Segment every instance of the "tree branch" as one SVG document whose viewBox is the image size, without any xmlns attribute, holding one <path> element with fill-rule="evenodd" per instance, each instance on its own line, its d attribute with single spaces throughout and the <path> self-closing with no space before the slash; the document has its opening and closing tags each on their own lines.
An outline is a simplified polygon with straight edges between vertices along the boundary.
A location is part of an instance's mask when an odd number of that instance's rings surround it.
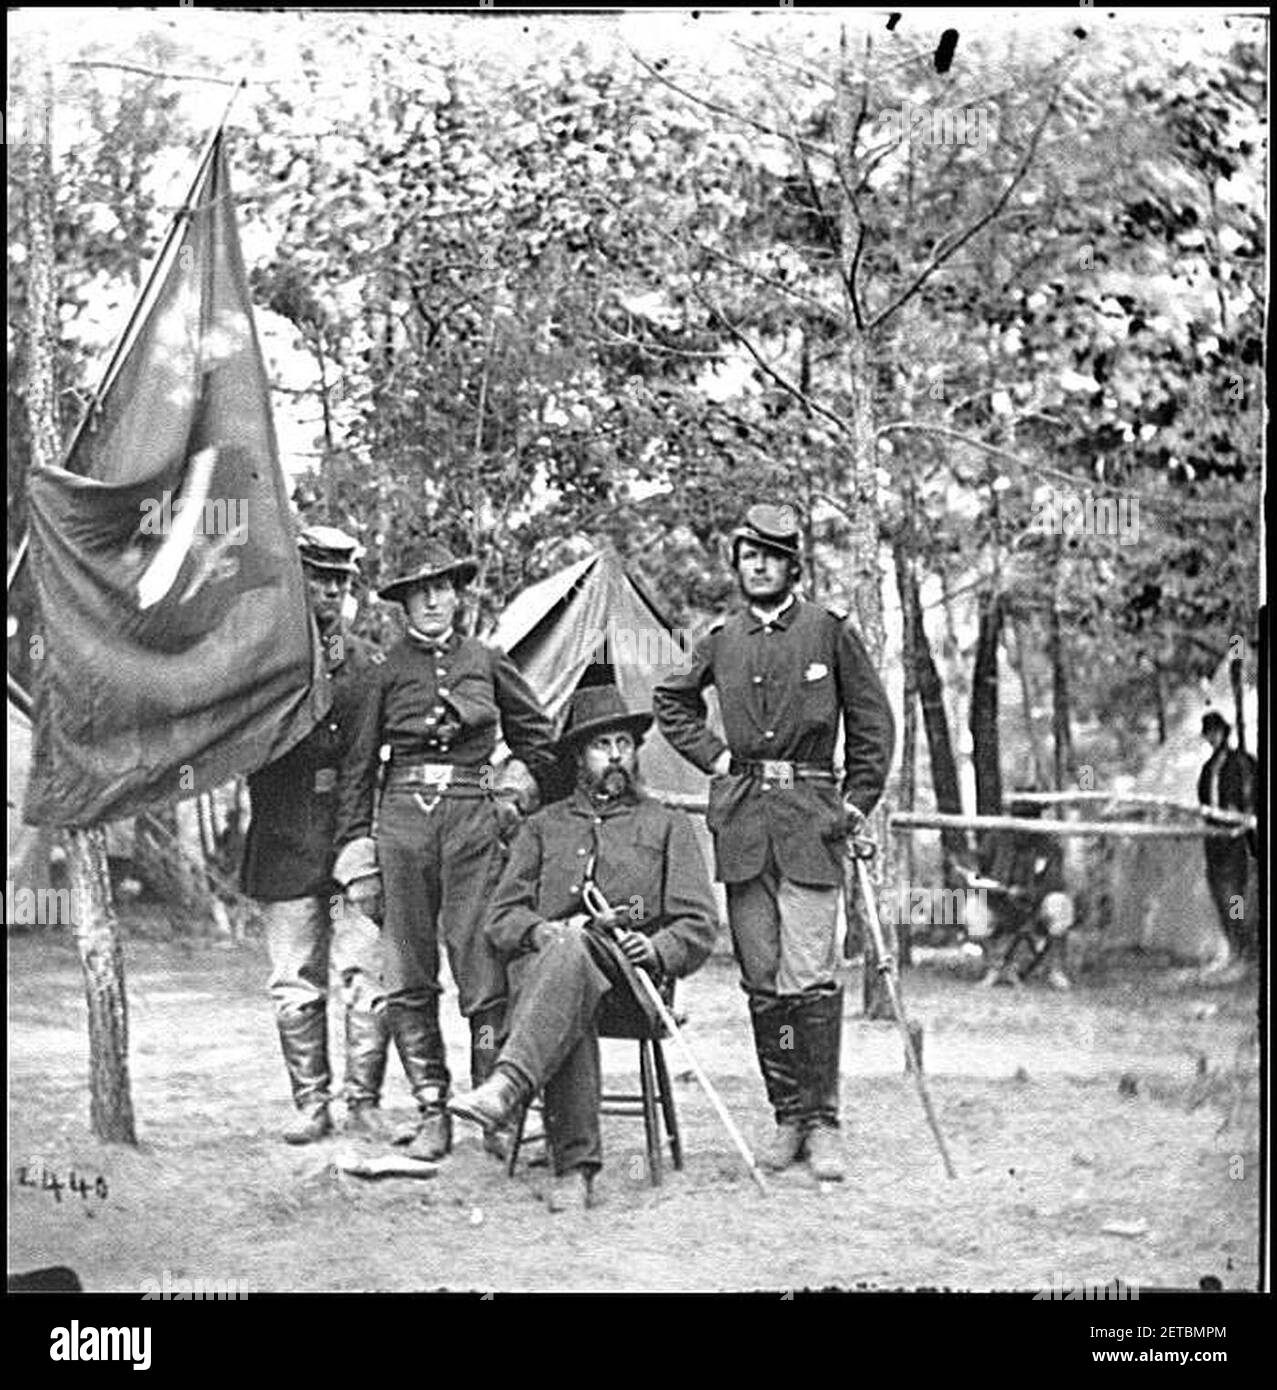
<svg viewBox="0 0 1277 1390">
<path fill-rule="evenodd" d="M 811 294 L 765 273 L 727 253 L 698 241 L 696 244 L 699 250 L 719 259 L 790 297 L 805 302 L 829 319 L 842 323 L 841 317 Z"/>
<path fill-rule="evenodd" d="M 851 427 L 837 414 L 813 399 L 766 361 L 751 340 L 729 320 L 719 307 L 693 282 L 691 288 L 694 295 L 711 314 L 748 353 L 767 377 L 798 401 L 809 411 L 826 419 L 845 435 L 851 437 Z"/>
<path fill-rule="evenodd" d="M 180 81 L 202 81 L 224 86 L 237 87 L 241 82 L 240 78 L 230 79 L 201 74 L 176 73 L 152 69 L 132 64 L 101 60 L 76 60 L 68 63 L 67 67 L 90 69 L 98 68 L 118 70 L 158 79 Z"/>
<path fill-rule="evenodd" d="M 630 53 L 633 59 L 654 78 L 685 99 L 709 111 L 746 125 L 782 141 L 786 139 L 784 133 L 775 127 L 703 97 L 682 87 L 663 75 L 660 71 L 631 49 Z M 804 140 L 803 147 L 811 155 L 837 163 L 833 153 Z"/>
<path fill-rule="evenodd" d="M 963 231 L 945 242 L 903 291 L 874 317 L 870 327 L 875 330 L 914 296 L 934 273 L 940 267 L 1000 213 L 1030 167 L 1046 125 L 1055 110 L 1061 86 L 1057 83 L 1031 136 L 1015 171 L 1000 195 L 986 211 Z"/>
<path fill-rule="evenodd" d="M 734 36 L 730 41 L 738 49 L 754 54 L 809 80 L 813 84 L 819 84 L 834 89 L 836 84 L 829 78 L 811 69 L 783 58 L 773 50 L 750 44 Z"/>
</svg>

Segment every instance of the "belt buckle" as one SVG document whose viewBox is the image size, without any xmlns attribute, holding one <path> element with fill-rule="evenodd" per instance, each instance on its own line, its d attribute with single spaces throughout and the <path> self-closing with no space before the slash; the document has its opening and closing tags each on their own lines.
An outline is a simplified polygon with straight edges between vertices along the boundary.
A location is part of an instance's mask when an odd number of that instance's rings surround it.
<svg viewBox="0 0 1277 1390">
<path fill-rule="evenodd" d="M 416 769 L 420 782 L 424 785 L 434 788 L 440 789 L 448 787 L 453 780 L 454 766 L 445 764 L 422 764 Z"/>
<path fill-rule="evenodd" d="M 781 760 L 762 760 L 761 765 L 761 777 L 763 782 L 782 787 L 792 787 L 794 782 L 794 770 L 792 762 Z"/>
</svg>

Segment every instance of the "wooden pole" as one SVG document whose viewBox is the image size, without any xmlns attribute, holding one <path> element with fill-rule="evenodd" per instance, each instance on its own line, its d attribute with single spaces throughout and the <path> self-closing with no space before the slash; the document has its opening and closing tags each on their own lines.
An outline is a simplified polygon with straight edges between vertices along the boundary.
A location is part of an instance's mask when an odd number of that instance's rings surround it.
<svg viewBox="0 0 1277 1390">
<path fill-rule="evenodd" d="M 1231 821 L 1239 824 L 1249 820 L 1244 814 L 1220 808 L 1203 808 L 1200 804 L 1179 802 L 1154 794 L 1138 793 L 1120 794 L 1111 792 L 1083 791 L 1061 791 L 1057 792 L 1031 793 L 1016 792 L 1013 799 L 1017 802 L 1046 805 L 1057 804 L 1067 805 L 1087 802 L 1123 806 L 1147 806 L 1173 813 L 1200 816 L 1208 809 L 1210 820 Z"/>
<path fill-rule="evenodd" d="M 128 1065 L 128 1021 L 123 959 L 112 900 L 104 829 L 98 826 L 67 831 L 67 862 L 73 931 L 83 970 L 89 1019 L 90 1116 L 92 1133 L 104 1140 L 136 1144 Z M 26 136 L 29 249 L 28 279 L 30 356 L 27 389 L 32 468 L 54 467 L 61 455 L 55 396 L 54 354 L 58 331 L 53 232 L 54 180 L 52 165 L 52 76 L 42 43 L 31 79 Z"/>
<path fill-rule="evenodd" d="M 897 813 L 889 818 L 889 829 L 895 833 L 925 829 L 969 829 L 985 831 L 1008 831 L 1049 836 L 1115 836 L 1126 838 L 1196 839 L 1205 838 L 1234 838 L 1255 822 L 1252 817 L 1232 828 L 1207 825 L 1150 825 L 1144 822 L 1062 821 L 1047 821 L 1003 815 L 978 817 L 945 815 L 937 813 Z"/>
</svg>

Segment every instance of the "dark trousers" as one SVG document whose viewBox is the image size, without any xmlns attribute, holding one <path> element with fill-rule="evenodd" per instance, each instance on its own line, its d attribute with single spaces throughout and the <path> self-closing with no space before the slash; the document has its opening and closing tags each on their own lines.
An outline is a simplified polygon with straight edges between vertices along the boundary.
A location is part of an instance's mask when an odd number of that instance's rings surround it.
<svg viewBox="0 0 1277 1390">
<path fill-rule="evenodd" d="M 1207 880 L 1223 932 L 1235 956 L 1249 958 L 1256 954 L 1257 941 L 1248 924 L 1246 895 L 1249 857 L 1244 838 L 1219 843 L 1208 842 L 1206 848 Z"/>
<path fill-rule="evenodd" d="M 601 1078 L 598 1040 L 601 1015 L 612 1010 L 611 991 L 618 985 L 616 1004 L 626 1008 L 630 990 L 608 943 L 590 932 L 571 930 L 549 946 L 514 959 L 508 967 L 511 991 L 507 1038 L 499 1060 L 517 1068 L 534 1087 L 543 1092 L 547 1138 L 556 1175 L 578 1166 L 597 1170 L 603 1160 L 600 1121 Z"/>
<path fill-rule="evenodd" d="M 460 1011 L 466 1018 L 503 1002 L 506 994 L 505 971 L 481 931 L 484 912 L 505 861 L 494 807 L 487 795 L 427 795 L 415 790 L 393 788 L 382 799 L 377 844 L 384 896 L 383 975 L 387 999 L 416 999 L 439 994 L 440 931 L 458 988 Z"/>
</svg>

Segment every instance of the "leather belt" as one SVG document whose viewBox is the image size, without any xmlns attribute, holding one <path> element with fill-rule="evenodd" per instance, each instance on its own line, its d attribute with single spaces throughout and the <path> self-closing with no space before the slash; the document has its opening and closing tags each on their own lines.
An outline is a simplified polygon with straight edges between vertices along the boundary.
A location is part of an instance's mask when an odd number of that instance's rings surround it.
<svg viewBox="0 0 1277 1390">
<path fill-rule="evenodd" d="M 784 785 L 791 785 L 798 780 L 813 781 L 834 784 L 836 780 L 834 772 L 826 766 L 814 763 L 779 760 L 741 760 L 732 758 L 728 771 L 735 775 L 751 775 L 759 777 L 762 781 Z"/>
<path fill-rule="evenodd" d="M 392 762 L 387 779 L 387 788 L 407 787 L 428 789 L 439 793 L 453 787 L 476 788 L 488 785 L 483 769 L 453 764 L 432 762 L 406 763 Z"/>
</svg>

